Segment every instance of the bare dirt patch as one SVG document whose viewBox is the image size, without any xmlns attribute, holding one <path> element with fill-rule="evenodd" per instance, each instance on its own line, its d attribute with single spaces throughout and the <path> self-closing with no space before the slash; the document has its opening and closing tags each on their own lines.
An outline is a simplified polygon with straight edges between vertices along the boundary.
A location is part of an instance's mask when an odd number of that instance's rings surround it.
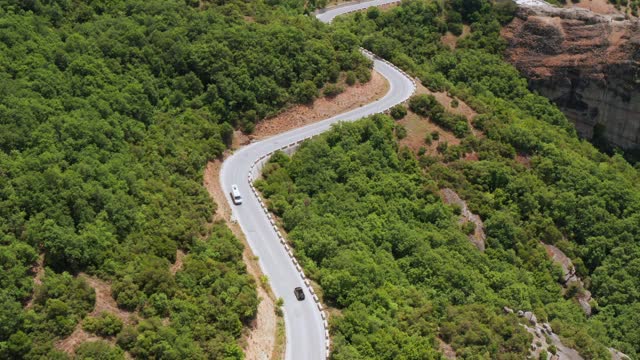
<svg viewBox="0 0 640 360">
<path fill-rule="evenodd" d="M 34 288 L 42 284 L 42 279 L 44 275 L 44 254 L 40 254 L 38 259 L 36 263 L 30 271 L 35 274 L 34 279 Z M 30 309 L 33 305 L 34 297 L 33 294 L 25 306 L 25 308 Z"/>
<path fill-rule="evenodd" d="M 332 98 L 323 97 L 317 99 L 310 105 L 297 105 L 289 108 L 273 118 L 266 119 L 256 124 L 255 131 L 250 137 L 253 139 L 262 139 L 296 128 L 329 118 L 336 115 L 353 109 L 359 107 L 383 97 L 389 91 L 389 85 L 387 80 L 376 71 L 372 71 L 371 80 L 364 84 L 359 84 L 345 88 L 344 92 Z"/>
<path fill-rule="evenodd" d="M 231 210 L 227 201 L 226 200 L 225 195 L 220 185 L 219 175 L 222 163 L 221 159 L 217 159 L 209 162 L 207 165 L 204 172 L 203 183 L 210 196 L 214 201 L 216 205 L 216 212 L 215 210 L 213 221 L 229 221 L 231 216 Z"/>
<path fill-rule="evenodd" d="M 517 162 L 521 164 L 527 168 L 531 168 L 531 157 L 525 154 L 517 154 L 515 159 L 516 161 Z"/>
<path fill-rule="evenodd" d="M 34 278 L 34 284 L 37 285 L 41 285 L 42 283 L 42 279 L 44 275 L 44 254 L 40 254 L 37 261 L 35 265 L 32 269 L 32 271 L 36 274 Z"/>
<path fill-rule="evenodd" d="M 454 98 L 449 95 L 445 92 L 433 92 L 427 89 L 427 92 L 435 97 L 437 101 L 443 105 L 446 110 L 454 114 L 461 115 L 465 116 L 469 121 L 478 114 L 463 101 L 459 99 L 456 99 L 458 103 L 457 107 L 451 106 Z"/>
<path fill-rule="evenodd" d="M 138 317 L 136 313 L 123 310 L 118 307 L 116 302 L 112 296 L 111 288 L 111 284 L 94 276 L 90 276 L 82 273 L 78 276 L 82 278 L 95 290 L 96 296 L 96 300 L 94 310 L 88 315 L 95 316 L 103 312 L 107 312 L 116 316 L 126 324 L 132 324 L 136 322 Z"/>
<path fill-rule="evenodd" d="M 233 135 L 231 147 L 231 149 L 237 149 L 245 145 L 249 144 L 252 140 L 253 136 L 248 135 L 242 132 L 243 131 L 236 130 Z"/>
<path fill-rule="evenodd" d="M 352 1 L 348 0 L 331 0 L 327 2 L 327 4 L 324 9 L 329 9 L 336 6 L 343 4 L 349 3 Z"/>
<path fill-rule="evenodd" d="M 74 355 L 76 350 L 78 346 L 85 342 L 90 342 L 102 340 L 102 341 L 106 341 L 114 345 L 116 344 L 115 338 L 111 338 L 107 339 L 96 336 L 83 330 L 81 324 L 78 324 L 75 329 L 73 333 L 68 337 L 59 342 L 55 345 L 57 349 L 66 353 L 69 355 Z M 133 356 L 129 352 L 125 352 L 124 357 L 126 359 L 133 359 Z"/>
<path fill-rule="evenodd" d="M 456 358 L 456 353 L 455 351 L 450 344 L 447 343 L 443 340 L 438 337 L 436 339 L 438 342 L 439 349 L 445 358 L 451 360 L 455 360 Z"/>
<path fill-rule="evenodd" d="M 101 338 L 87 332 L 82 329 L 81 323 L 76 326 L 76 327 L 73 333 L 66 338 L 62 340 L 55 345 L 57 349 L 66 353 L 70 355 L 73 355 L 77 347 L 84 342 L 101 340 Z"/>
<path fill-rule="evenodd" d="M 118 308 L 117 304 L 111 294 L 111 286 L 108 282 L 80 272 L 79 277 L 85 280 L 95 291 L 96 297 L 94 310 L 88 316 L 96 316 L 103 312 L 107 312 L 117 316 L 123 323 L 131 325 L 138 321 L 138 315 L 133 312 L 129 312 Z M 55 344 L 56 348 L 71 355 L 74 354 L 76 348 L 83 342 L 101 340 L 101 338 L 87 332 L 82 329 L 82 321 L 77 324 L 73 333 Z M 113 338 L 105 340 L 115 343 Z"/>
<path fill-rule="evenodd" d="M 437 145 L 446 141 L 450 145 L 460 145 L 460 139 L 456 138 L 453 134 L 427 119 L 409 111 L 405 117 L 397 122 L 397 124 L 404 126 L 407 131 L 407 136 L 399 141 L 399 145 L 408 147 L 417 154 L 423 146 L 427 153 L 433 155 L 437 154 Z M 425 142 L 426 135 L 433 132 L 438 132 L 439 136 L 439 140 L 433 140 L 430 145 Z"/>
<path fill-rule="evenodd" d="M 274 309 L 274 302 L 266 291 L 262 287 L 258 287 L 257 290 L 260 301 L 258 308 L 258 314 L 255 319 L 250 325 L 250 330 L 244 336 L 244 342 L 246 343 L 245 350 L 246 359 L 267 360 L 271 358 L 275 348 L 277 320 Z"/>
<path fill-rule="evenodd" d="M 400 5 L 400 2 L 394 2 L 396 3 L 391 3 L 383 5 L 376 7 L 379 9 L 383 12 L 388 11 Z"/>
<path fill-rule="evenodd" d="M 275 360 L 279 360 L 284 359 L 286 344 L 286 332 L 284 320 L 283 316 L 278 316 L 277 320 L 276 331 L 276 340 L 271 359 Z"/>
<path fill-rule="evenodd" d="M 357 3 L 362 2 L 367 0 L 331 0 L 327 2 L 327 5 L 323 8 L 327 10 L 337 6 L 346 4 L 351 3 Z M 400 1 L 397 2 L 383 5 L 379 6 L 375 6 L 379 9 L 384 11 L 384 10 L 392 8 L 398 6 L 400 3 Z M 367 11 L 368 9 L 369 8 L 361 10 L 362 11 Z"/>
<path fill-rule="evenodd" d="M 448 31 L 447 32 L 446 34 L 441 37 L 441 42 L 446 45 L 450 47 L 451 49 L 455 49 L 457 46 L 457 41 L 470 33 L 470 27 L 467 25 L 463 25 L 463 30 L 461 35 L 457 36 L 452 33 Z"/>
<path fill-rule="evenodd" d="M 452 97 L 446 92 L 436 92 L 431 90 L 419 83 L 418 82 L 416 89 L 415 95 L 426 94 L 434 96 L 437 101 L 445 108 L 445 110 L 453 114 L 465 116 L 466 119 L 473 135 L 477 137 L 481 137 L 483 136 L 482 132 L 474 128 L 472 124 L 472 120 L 478 113 L 462 100 Z M 458 102 L 457 106 L 453 106 L 454 99 Z"/>
<path fill-rule="evenodd" d="M 184 251 L 183 251 L 179 249 L 176 252 L 176 259 L 175 263 L 171 265 L 170 270 L 171 274 L 174 275 L 179 271 L 182 269 L 185 255 Z"/>
<path fill-rule="evenodd" d="M 466 161 L 479 161 L 479 157 L 477 152 L 476 154 L 475 150 L 474 152 L 468 153 L 465 154 L 463 158 Z"/>
</svg>

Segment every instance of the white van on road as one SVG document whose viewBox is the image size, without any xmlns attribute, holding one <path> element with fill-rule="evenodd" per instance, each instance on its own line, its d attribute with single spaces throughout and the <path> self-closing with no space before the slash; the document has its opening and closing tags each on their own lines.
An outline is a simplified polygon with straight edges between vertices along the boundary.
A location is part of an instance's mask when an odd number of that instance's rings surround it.
<svg viewBox="0 0 640 360">
<path fill-rule="evenodd" d="M 237 185 L 236 184 L 232 184 L 232 189 L 230 193 L 231 197 L 232 200 L 235 205 L 239 205 L 242 204 L 242 197 L 239 190 Z"/>
</svg>

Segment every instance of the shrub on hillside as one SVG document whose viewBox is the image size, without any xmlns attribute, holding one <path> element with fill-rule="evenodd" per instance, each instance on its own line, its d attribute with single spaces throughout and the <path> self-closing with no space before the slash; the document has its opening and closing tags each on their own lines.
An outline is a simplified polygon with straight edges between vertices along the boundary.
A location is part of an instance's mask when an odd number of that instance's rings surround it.
<svg viewBox="0 0 640 360">
<path fill-rule="evenodd" d="M 344 92 L 344 87 L 341 86 L 336 84 L 329 84 L 324 88 L 323 92 L 324 96 L 329 97 L 334 97 L 338 95 L 343 92 Z"/>
<path fill-rule="evenodd" d="M 433 118 L 441 115 L 445 110 L 443 106 L 439 103 L 433 95 L 420 94 L 412 96 L 409 100 L 409 109 L 419 115 Z"/>
<path fill-rule="evenodd" d="M 405 106 L 401 104 L 400 104 L 393 106 L 390 110 L 390 114 L 395 120 L 399 120 L 405 117 L 407 113 L 407 110 Z"/>
<path fill-rule="evenodd" d="M 121 331 L 123 327 L 123 322 L 119 318 L 114 315 L 110 313 L 102 312 L 99 316 L 95 317 L 87 317 L 84 321 L 82 325 L 84 330 L 104 337 L 117 335 Z"/>
</svg>

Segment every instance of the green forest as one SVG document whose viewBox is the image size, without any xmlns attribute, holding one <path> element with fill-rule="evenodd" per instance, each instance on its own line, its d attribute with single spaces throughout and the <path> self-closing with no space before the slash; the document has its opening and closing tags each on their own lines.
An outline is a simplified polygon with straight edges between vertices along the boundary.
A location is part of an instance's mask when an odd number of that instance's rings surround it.
<svg viewBox="0 0 640 360">
<path fill-rule="evenodd" d="M 480 0 L 409 0 L 389 10 L 372 9 L 341 18 L 329 27 L 308 15 L 325 0 L 208 1 L 146 0 L 6 0 L 0 2 L 0 359 L 124 359 L 126 354 L 139 359 L 244 359 L 239 340 L 244 328 L 255 316 L 258 303 L 256 286 L 242 261 L 243 245 L 223 223 L 210 223 L 215 207 L 202 185 L 202 168 L 229 148 L 235 129 L 251 134 L 256 123 L 295 103 L 308 103 L 320 95 L 333 96 L 343 88 L 336 81 L 367 82 L 372 64 L 357 51 L 364 46 L 418 77 L 429 90 L 447 92 L 479 112 L 471 124 L 483 136 L 474 136 L 466 120 L 444 111 L 432 97 L 417 96 L 409 102 L 410 110 L 452 132 L 462 143 L 438 147 L 438 153 L 416 153 L 399 145 L 403 130 L 384 114 L 341 126 L 303 145 L 294 156 L 275 155 L 257 184 L 284 228 L 305 271 L 320 285 L 323 298 L 332 308 L 333 359 L 439 359 L 438 341 L 448 342 L 462 359 L 521 359 L 527 356 L 532 339 L 515 315 L 502 313 L 503 306 L 532 311 L 586 359 L 609 359 L 607 347 L 614 347 L 638 360 L 640 342 L 640 174 L 619 155 L 607 156 L 577 137 L 572 125 L 548 100 L 527 90 L 527 82 L 500 56 L 506 47 L 498 32 L 512 18 L 513 4 Z M 587 289 L 593 293 L 593 316 L 587 317 L 575 301 L 582 288 L 562 294 L 560 269 L 549 260 L 540 242 L 555 245 L 570 256 Z M 444 187 L 454 189 L 485 222 L 488 249 L 480 253 L 467 239 L 468 228 L 458 223 L 459 208 L 444 204 L 437 193 Z M 129 323 L 109 313 L 92 314 L 97 293 L 81 274 L 108 281 L 118 307 L 136 319 Z M 73 358 L 55 346 L 78 328 L 103 339 L 78 345 Z M 452 49 L 441 42 L 443 33 L 462 34 L 465 25 L 471 30 Z M 181 270 L 171 273 L 178 249 L 186 253 Z M 45 274 L 37 286 L 33 280 L 42 256 Z M 397 120 L 407 115 L 407 108 L 398 105 L 390 113 Z"/>
<path fill-rule="evenodd" d="M 640 173 L 620 155 L 605 155 L 579 137 L 562 113 L 546 99 L 527 90 L 527 81 L 500 56 L 506 45 L 499 35 L 500 27 L 511 19 L 512 5 L 474 1 L 451 1 L 446 3 L 416 0 L 385 11 L 373 9 L 335 20 L 336 32 L 352 39 L 418 77 L 430 90 L 445 91 L 468 104 L 479 113 L 471 123 L 483 136 L 474 136 L 447 115 L 431 97 L 415 96 L 409 103 L 410 109 L 462 137 L 460 145 L 438 146 L 438 153 L 415 153 L 397 142 L 404 134 L 391 117 L 380 115 L 353 123 L 340 124 L 329 132 L 304 144 L 291 158 L 283 154 L 274 155 L 257 184 L 285 230 L 304 269 L 321 287 L 324 299 L 335 311 L 330 324 L 334 342 L 333 359 L 439 359 L 438 341 L 448 342 L 462 359 L 522 359 L 528 355 L 532 340 L 515 315 L 503 313 L 503 306 L 533 311 L 540 321 L 548 321 L 565 344 L 577 350 L 586 359 L 611 359 L 607 347 L 613 347 L 638 360 L 640 349 Z M 585 288 L 561 289 L 561 269 L 550 261 L 541 243 L 556 245 L 574 261 L 575 269 L 593 295 L 591 316 L 585 315 L 576 298 Z M 487 251 L 480 252 L 468 241 L 468 228 L 458 223 L 460 207 L 443 204 L 438 192 L 443 188 L 453 188 L 484 221 L 487 238 Z M 470 25 L 470 33 L 458 40 L 455 50 L 439 40 L 448 31 L 460 35 L 464 24 Z M 407 109 L 393 109 L 393 118 L 402 118 Z"/>
<path fill-rule="evenodd" d="M 234 1 L 214 2 L 150 0 L 85 1 L 11 0 L 0 2 L 0 359 L 66 359 L 54 345 L 81 325 L 84 330 L 102 337 L 105 341 L 80 345 L 75 354 L 78 359 L 123 359 L 125 351 L 138 359 L 243 359 L 238 340 L 245 324 L 255 317 L 258 301 L 255 282 L 247 275 L 241 256 L 243 246 L 223 224 L 209 224 L 215 207 L 202 186 L 202 171 L 207 161 L 219 157 L 229 145 L 235 128 L 251 133 L 257 120 L 276 113 L 290 103 L 309 102 L 319 95 L 321 88 L 344 74 L 367 82 L 370 64 L 358 51 L 355 43 L 344 43 L 326 26 L 305 15 L 300 3 L 288 4 Z M 135 313 L 139 321 L 127 325 L 107 314 L 89 318 L 95 303 L 95 292 L 79 274 L 84 273 L 108 281 L 119 308 Z M 187 253 L 183 267 L 174 276 L 169 270 L 179 248 Z M 45 270 L 41 285 L 34 286 L 35 267 L 42 254 Z"/>
</svg>

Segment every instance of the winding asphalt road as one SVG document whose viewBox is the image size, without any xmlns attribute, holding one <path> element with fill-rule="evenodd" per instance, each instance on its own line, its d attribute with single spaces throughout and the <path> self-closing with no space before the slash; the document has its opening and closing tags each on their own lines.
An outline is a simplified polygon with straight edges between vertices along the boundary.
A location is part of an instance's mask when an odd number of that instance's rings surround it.
<svg viewBox="0 0 640 360">
<path fill-rule="evenodd" d="M 410 78 L 391 65 L 378 59 L 374 59 L 374 69 L 384 76 L 389 82 L 390 86 L 388 93 L 381 99 L 358 108 L 325 120 L 283 133 L 273 137 L 245 146 L 224 161 L 221 170 L 220 181 L 225 194 L 229 194 L 232 184 L 237 184 L 244 199 L 243 205 L 235 206 L 227 195 L 232 211 L 232 217 L 236 219 L 241 227 L 254 254 L 258 256 L 262 271 L 269 277 L 271 286 L 276 296 L 285 299 L 283 307 L 287 340 L 285 354 L 287 360 L 299 359 L 324 360 L 327 356 L 324 326 L 320 311 L 309 293 L 300 275 L 279 239 L 276 232 L 262 208 L 259 199 L 252 193 L 248 179 L 253 164 L 262 157 L 284 146 L 321 133 L 330 129 L 331 125 L 341 121 L 354 121 L 363 117 L 384 111 L 395 105 L 408 99 L 415 90 L 415 86 Z M 336 16 L 369 7 L 395 2 L 395 0 L 375 0 L 367 2 L 352 3 L 325 10 L 315 16 L 320 20 L 328 24 Z M 305 288 L 306 300 L 297 302 L 292 289 L 299 286 Z"/>
</svg>

